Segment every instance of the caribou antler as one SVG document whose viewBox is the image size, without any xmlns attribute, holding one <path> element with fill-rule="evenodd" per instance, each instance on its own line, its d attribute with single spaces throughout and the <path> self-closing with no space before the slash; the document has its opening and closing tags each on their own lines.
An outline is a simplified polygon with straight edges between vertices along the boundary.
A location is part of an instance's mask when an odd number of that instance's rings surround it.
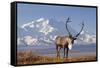
<svg viewBox="0 0 100 68">
<path fill-rule="evenodd" d="M 71 22 L 69 16 L 66 22 L 66 29 L 68 32 L 69 36 L 71 36 L 71 34 L 69 30 L 68 31 L 67 23 L 70 22 Z"/>
<path fill-rule="evenodd" d="M 82 31 L 84 26 L 84 21 L 82 24 L 82 27 L 80 31 L 75 37 L 75 38 L 79 36 Z"/>
</svg>

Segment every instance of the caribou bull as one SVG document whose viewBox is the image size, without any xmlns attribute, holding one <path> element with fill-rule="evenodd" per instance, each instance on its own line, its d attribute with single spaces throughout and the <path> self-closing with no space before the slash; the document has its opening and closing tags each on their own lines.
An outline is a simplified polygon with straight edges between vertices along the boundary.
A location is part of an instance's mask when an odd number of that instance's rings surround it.
<svg viewBox="0 0 100 68">
<path fill-rule="evenodd" d="M 57 36 L 55 39 L 56 48 L 57 52 L 57 57 L 60 57 L 60 51 L 62 47 L 64 50 L 64 59 L 65 57 L 68 58 L 68 51 L 71 50 L 72 46 L 74 43 L 74 42 L 80 34 L 82 32 L 84 25 L 84 23 L 82 23 L 82 27 L 79 33 L 77 34 L 75 35 L 77 36 L 72 36 L 72 35 L 68 29 L 67 25 L 70 21 L 71 23 L 69 16 L 66 22 L 66 29 L 68 33 L 68 36 Z"/>
</svg>

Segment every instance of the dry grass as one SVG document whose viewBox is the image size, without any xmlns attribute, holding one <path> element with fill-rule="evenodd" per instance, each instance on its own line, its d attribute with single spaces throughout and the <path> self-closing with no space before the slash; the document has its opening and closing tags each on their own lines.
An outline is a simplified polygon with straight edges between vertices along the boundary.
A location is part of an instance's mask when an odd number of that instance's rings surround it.
<svg viewBox="0 0 100 68">
<path fill-rule="evenodd" d="M 66 58 L 60 58 L 52 57 L 44 56 L 40 56 L 31 52 L 32 51 L 27 51 L 29 52 L 18 52 L 17 55 L 17 64 L 21 64 L 19 65 L 23 64 L 21 65 L 26 64 L 34 64 L 47 63 L 51 63 L 64 62 L 70 62 L 83 61 L 89 61 L 96 60 L 96 56 L 82 56 L 76 57 L 70 58 L 72 57 Z"/>
</svg>

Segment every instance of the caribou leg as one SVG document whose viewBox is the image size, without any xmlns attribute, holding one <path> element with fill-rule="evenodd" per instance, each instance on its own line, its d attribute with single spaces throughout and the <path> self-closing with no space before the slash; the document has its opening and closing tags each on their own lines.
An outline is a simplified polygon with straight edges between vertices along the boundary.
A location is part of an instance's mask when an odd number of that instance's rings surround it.
<svg viewBox="0 0 100 68">
<path fill-rule="evenodd" d="M 60 53 L 61 47 L 58 47 L 58 56 L 60 59 Z"/>
<path fill-rule="evenodd" d="M 66 58 L 68 58 L 68 54 L 69 48 L 67 46 L 66 50 L 67 48 L 66 53 Z"/>
<path fill-rule="evenodd" d="M 64 59 L 65 57 L 65 46 L 64 48 Z"/>
<path fill-rule="evenodd" d="M 58 46 L 56 44 L 57 56 L 58 58 Z"/>
<path fill-rule="evenodd" d="M 60 58 L 60 53 L 61 47 L 56 46 L 57 53 L 57 57 Z"/>
</svg>

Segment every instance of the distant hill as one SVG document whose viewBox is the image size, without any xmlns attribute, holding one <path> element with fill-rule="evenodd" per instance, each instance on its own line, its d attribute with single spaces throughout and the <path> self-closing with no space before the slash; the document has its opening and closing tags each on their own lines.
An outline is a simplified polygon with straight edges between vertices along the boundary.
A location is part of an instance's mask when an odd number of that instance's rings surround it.
<svg viewBox="0 0 100 68">
<path fill-rule="evenodd" d="M 54 20 L 56 19 L 49 19 L 43 18 L 39 18 L 39 19 L 31 21 L 20 26 L 19 25 L 17 29 L 18 33 L 18 45 L 43 45 L 54 44 L 53 40 L 54 40 L 57 35 L 62 35 L 60 36 L 68 35 L 67 30 L 66 32 L 65 22 Z M 78 44 L 83 43 L 87 43 L 85 44 L 90 43 L 96 43 L 96 36 L 94 35 L 89 34 L 88 32 L 82 31 L 82 32 L 78 39 L 75 43 L 80 43 Z M 69 23 L 68 26 L 69 30 L 74 37 L 77 33 L 77 31 L 73 29 L 70 25 Z"/>
</svg>

